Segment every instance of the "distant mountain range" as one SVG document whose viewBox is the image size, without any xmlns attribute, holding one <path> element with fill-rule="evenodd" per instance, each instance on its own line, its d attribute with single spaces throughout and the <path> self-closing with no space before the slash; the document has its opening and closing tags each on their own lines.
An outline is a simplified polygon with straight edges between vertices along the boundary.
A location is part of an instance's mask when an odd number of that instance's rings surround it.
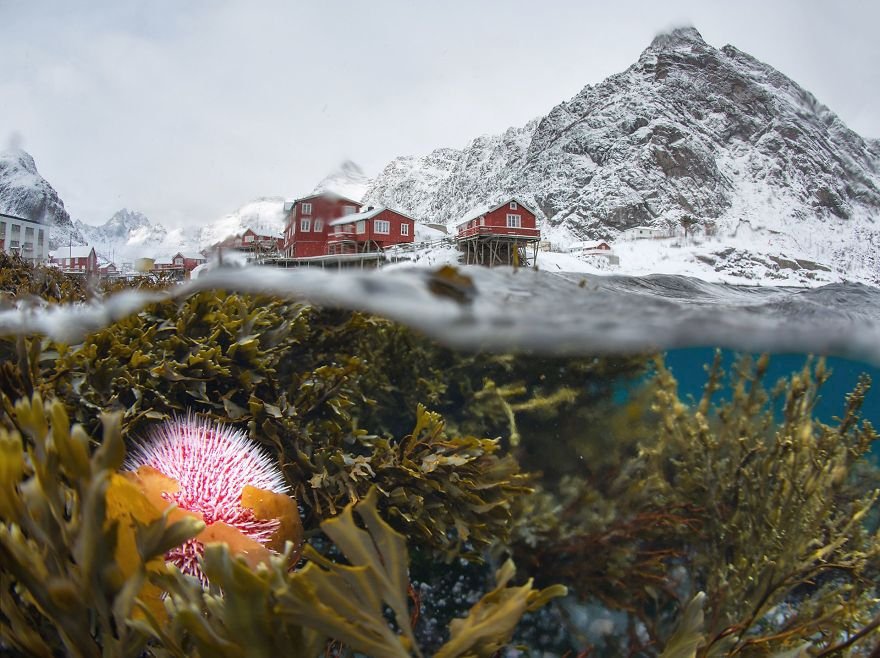
<svg viewBox="0 0 880 658">
<path fill-rule="evenodd" d="M 707 44 L 695 28 L 683 28 L 657 36 L 632 66 L 558 105 L 548 114 L 494 136 L 479 136 L 462 149 L 440 148 L 426 155 L 396 157 L 372 180 L 355 163 L 347 161 L 317 184 L 315 192 L 330 190 L 366 203 L 394 207 L 424 222 L 454 223 L 473 207 L 515 196 L 531 204 L 538 214 L 544 238 L 559 246 L 587 239 L 615 240 L 624 230 L 640 225 L 678 229 L 687 223 L 690 234 L 713 235 L 702 251 L 654 250 L 668 272 L 678 257 L 687 273 L 735 274 L 739 281 L 751 270 L 801 269 L 805 282 L 830 269 L 820 280 L 859 280 L 880 285 L 880 140 L 860 137 L 808 92 L 778 71 L 729 45 L 718 49 Z M 142 255 L 145 250 L 157 255 L 196 250 L 249 228 L 280 234 L 285 217 L 283 197 L 258 198 L 201 229 L 168 230 L 135 211 L 120 210 L 100 228 L 71 220 L 56 192 L 38 173 L 30 155 L 19 150 L 0 154 L 0 210 L 55 224 L 54 244 L 93 242 L 104 254 Z M 621 260 L 621 271 L 651 271 L 654 260 L 645 261 L 643 249 L 638 262 Z"/>
</svg>

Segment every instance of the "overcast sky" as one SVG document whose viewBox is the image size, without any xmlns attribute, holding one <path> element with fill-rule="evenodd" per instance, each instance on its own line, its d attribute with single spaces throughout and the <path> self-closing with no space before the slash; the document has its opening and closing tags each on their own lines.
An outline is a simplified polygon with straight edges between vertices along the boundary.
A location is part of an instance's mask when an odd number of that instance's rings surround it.
<svg viewBox="0 0 880 658">
<path fill-rule="evenodd" d="M 373 176 L 396 155 L 424 153 L 441 146 L 461 147 L 482 133 L 496 133 L 548 112 L 554 105 L 634 63 L 656 34 L 678 25 L 694 25 L 711 46 L 730 43 L 779 69 L 809 90 L 861 135 L 880 138 L 880 1 L 739 0 L 658 2 L 522 0 L 489 1 L 351 0 L 278 1 L 162 0 L 85 2 L 26 0 L 0 0 L 0 149 L 16 142 L 33 155 L 41 173 L 58 190 L 73 218 L 99 225 L 122 206 L 138 210 L 167 225 L 203 224 L 261 195 L 302 196 L 344 159 L 354 160 Z"/>
</svg>

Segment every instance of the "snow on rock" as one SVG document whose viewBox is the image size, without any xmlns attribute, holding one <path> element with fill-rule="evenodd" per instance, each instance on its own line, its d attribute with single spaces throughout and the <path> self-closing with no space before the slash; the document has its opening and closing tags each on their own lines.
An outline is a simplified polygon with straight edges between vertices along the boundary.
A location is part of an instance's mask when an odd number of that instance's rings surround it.
<svg viewBox="0 0 880 658">
<path fill-rule="evenodd" d="M 14 148 L 0 151 L 0 212 L 51 226 L 49 249 L 56 249 L 59 245 L 84 244 L 84 240 L 75 227 L 58 194 L 52 186 L 39 174 L 33 157 L 24 150 Z"/>
<path fill-rule="evenodd" d="M 202 247 L 207 247 L 235 235 L 239 235 L 249 228 L 262 235 L 274 235 L 281 236 L 284 231 L 286 216 L 284 208 L 284 197 L 262 197 L 245 204 L 233 212 L 204 227 L 199 231 L 198 240 Z"/>
<path fill-rule="evenodd" d="M 361 201 L 369 185 L 370 181 L 359 165 L 347 159 L 334 171 L 320 181 L 313 191 L 314 193 L 331 192 L 356 201 Z"/>
<path fill-rule="evenodd" d="M 454 225 L 468 210 L 487 204 L 491 205 L 511 196 L 521 197 L 526 203 L 533 203 L 534 197 L 523 174 L 524 158 L 540 121 L 535 119 L 522 128 L 511 128 L 497 136 L 482 136 L 474 140 L 463 150 L 441 148 L 421 157 L 406 156 L 393 160 L 371 184 L 364 198 L 365 203 L 376 203 L 400 210 L 422 222 L 435 222 Z"/>
</svg>

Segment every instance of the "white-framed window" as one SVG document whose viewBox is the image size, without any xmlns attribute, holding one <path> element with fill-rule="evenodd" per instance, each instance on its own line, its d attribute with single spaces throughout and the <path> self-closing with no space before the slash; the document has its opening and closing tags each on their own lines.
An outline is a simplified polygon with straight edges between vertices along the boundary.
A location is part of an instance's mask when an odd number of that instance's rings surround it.
<svg viewBox="0 0 880 658">
<path fill-rule="evenodd" d="M 513 201 L 511 201 L 509 205 L 510 210 L 516 210 L 518 209 L 518 205 L 517 202 Z"/>
<path fill-rule="evenodd" d="M 244 241 L 247 243 L 253 242 L 254 240 L 254 236 L 252 235 L 245 235 L 244 237 Z"/>
<path fill-rule="evenodd" d="M 400 235 L 404 236 L 408 236 L 409 234 L 409 225 L 406 223 L 401 223 L 400 228 Z"/>
<path fill-rule="evenodd" d="M 485 217 L 480 217 L 479 220 L 479 226 L 485 226 Z"/>
<path fill-rule="evenodd" d="M 323 230 L 323 226 L 324 224 L 323 219 L 317 219 L 314 221 L 314 225 L 313 230 L 316 232 L 322 232 Z"/>
<path fill-rule="evenodd" d="M 344 230 L 343 229 L 342 225 L 336 225 L 334 228 L 334 233 L 338 234 L 342 232 Z"/>
<path fill-rule="evenodd" d="M 386 220 L 382 220 L 376 219 L 374 222 L 374 229 L 375 233 L 380 234 L 390 234 L 390 222 Z"/>
<path fill-rule="evenodd" d="M 357 213 L 357 208 L 354 206 L 347 205 L 343 207 L 343 216 L 346 216 Z"/>
<path fill-rule="evenodd" d="M 175 258 L 174 262 L 175 262 L 176 265 L 183 265 L 183 258 Z"/>
<path fill-rule="evenodd" d="M 302 218 L 300 224 L 300 232 L 310 232 L 311 228 L 311 218 Z"/>
<path fill-rule="evenodd" d="M 520 215 L 514 214 L 507 214 L 506 223 L 508 228 L 521 228 L 521 219 Z"/>
<path fill-rule="evenodd" d="M 311 215 L 312 209 L 312 204 L 310 203 L 303 203 L 302 206 L 301 214 L 304 215 Z"/>
<path fill-rule="evenodd" d="M 361 220 L 356 223 L 356 234 L 364 234 L 366 231 L 366 222 L 365 220 Z"/>
</svg>

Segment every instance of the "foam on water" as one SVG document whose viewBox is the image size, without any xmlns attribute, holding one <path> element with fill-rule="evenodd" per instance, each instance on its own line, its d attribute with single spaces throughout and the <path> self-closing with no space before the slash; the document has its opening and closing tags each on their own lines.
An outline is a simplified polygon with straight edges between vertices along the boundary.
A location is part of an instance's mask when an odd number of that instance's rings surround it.
<svg viewBox="0 0 880 658">
<path fill-rule="evenodd" d="M 39 333 L 67 343 L 78 343 L 88 334 L 154 301 L 183 297 L 200 290 L 223 289 L 244 292 L 265 292 L 308 302 L 367 311 L 407 324 L 450 346 L 469 349 L 528 350 L 550 354 L 588 354 L 660 351 L 685 347 L 716 346 L 751 352 L 806 353 L 841 356 L 880 365 L 880 290 L 859 284 L 836 284 L 814 289 L 735 286 L 709 283 L 682 276 L 659 275 L 636 277 L 563 274 L 505 268 L 462 267 L 457 270 L 431 271 L 417 268 L 373 271 L 335 271 L 249 267 L 219 269 L 164 293 L 128 291 L 93 304 L 46 306 L 18 306 L 0 311 L 0 334 Z"/>
</svg>

